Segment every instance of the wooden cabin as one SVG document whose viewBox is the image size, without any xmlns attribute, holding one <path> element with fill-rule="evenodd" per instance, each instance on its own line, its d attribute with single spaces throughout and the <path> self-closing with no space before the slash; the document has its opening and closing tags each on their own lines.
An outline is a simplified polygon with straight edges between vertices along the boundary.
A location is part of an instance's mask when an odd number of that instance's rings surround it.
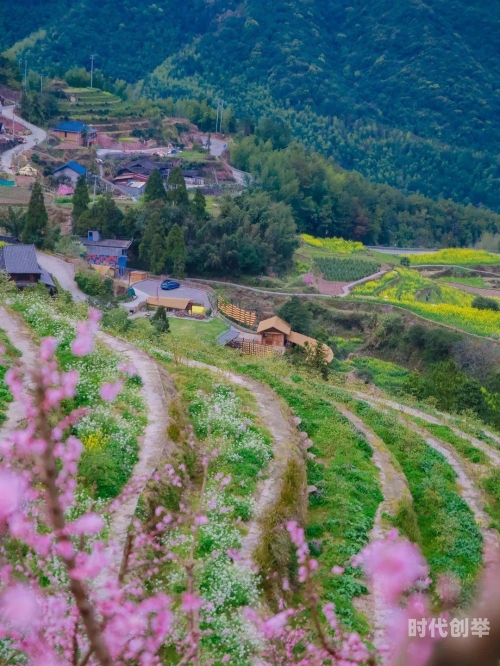
<svg viewBox="0 0 500 666">
<path fill-rule="evenodd" d="M 260 344 L 269 346 L 286 348 L 298 345 L 306 349 L 311 350 L 315 348 L 318 343 L 316 339 L 304 335 L 291 330 L 291 325 L 277 316 L 274 316 L 260 322 L 257 331 L 260 336 Z M 331 348 L 324 344 L 325 359 L 329 364 L 333 359 L 334 355 Z"/>
<path fill-rule="evenodd" d="M 274 316 L 260 322 L 257 331 L 260 336 L 260 344 L 279 347 L 285 347 L 287 337 L 291 331 L 291 326 L 286 322 L 277 316 Z"/>
</svg>

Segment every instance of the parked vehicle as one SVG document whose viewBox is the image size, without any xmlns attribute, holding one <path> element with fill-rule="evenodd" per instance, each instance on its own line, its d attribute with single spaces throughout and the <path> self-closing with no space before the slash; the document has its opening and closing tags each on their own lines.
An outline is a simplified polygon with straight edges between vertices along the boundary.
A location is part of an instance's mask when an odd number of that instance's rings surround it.
<svg viewBox="0 0 500 666">
<path fill-rule="evenodd" d="M 172 280 L 166 280 L 161 283 L 161 289 L 164 290 L 171 290 L 179 288 L 181 286 L 179 282 Z"/>
</svg>

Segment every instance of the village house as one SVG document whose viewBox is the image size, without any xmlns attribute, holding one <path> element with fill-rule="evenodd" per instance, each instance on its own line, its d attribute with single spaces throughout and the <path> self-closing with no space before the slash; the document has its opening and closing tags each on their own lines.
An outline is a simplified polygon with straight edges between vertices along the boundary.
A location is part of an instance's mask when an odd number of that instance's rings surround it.
<svg viewBox="0 0 500 666">
<path fill-rule="evenodd" d="M 126 165 L 122 166 L 117 169 L 115 178 L 112 181 L 118 184 L 131 180 L 146 182 L 149 177 L 154 170 L 158 169 L 163 179 L 166 180 L 173 166 L 171 163 L 165 163 L 155 162 L 148 157 L 144 157 L 131 162 Z"/>
<path fill-rule="evenodd" d="M 292 331 L 290 324 L 276 316 L 271 317 L 271 318 L 261 321 L 258 326 L 257 332 L 260 337 L 260 344 L 280 348 L 289 348 L 297 345 L 307 349 L 314 349 L 318 343 L 314 338 Z M 325 359 L 329 364 L 333 359 L 333 351 L 327 345 L 323 344 L 323 348 L 325 352 Z"/>
<path fill-rule="evenodd" d="M 172 163 L 156 162 L 147 157 L 143 157 L 118 168 L 113 179 L 114 183 L 124 188 L 132 188 L 129 194 L 132 196 L 142 194 L 140 183 L 146 183 L 153 170 L 158 169 L 164 181 L 166 181 L 174 166 Z M 187 186 L 200 186 L 204 185 L 204 179 L 196 169 L 181 170 Z"/>
<path fill-rule="evenodd" d="M 57 289 L 51 275 L 39 266 L 34 245 L 17 244 L 15 245 L 6 245 L 0 248 L 0 270 L 5 272 L 21 291 L 28 286 L 33 286 L 40 281 L 47 287 L 51 295 L 57 293 Z"/>
<path fill-rule="evenodd" d="M 132 243 L 132 240 L 106 239 L 102 239 L 99 232 L 89 230 L 87 236 L 79 239 L 86 249 L 87 253 L 85 259 L 90 263 L 98 265 L 104 265 L 122 269 L 126 268 L 127 252 Z"/>
<path fill-rule="evenodd" d="M 77 181 L 80 176 L 87 176 L 87 170 L 85 167 L 74 161 L 71 161 L 55 169 L 52 174 L 55 179 L 60 180 L 65 180 L 69 181 L 74 185 L 76 185 Z"/>
<path fill-rule="evenodd" d="M 65 143 L 77 146 L 91 146 L 96 142 L 97 136 L 97 131 L 91 127 L 80 121 L 64 121 L 52 129 L 51 133 Z"/>
</svg>

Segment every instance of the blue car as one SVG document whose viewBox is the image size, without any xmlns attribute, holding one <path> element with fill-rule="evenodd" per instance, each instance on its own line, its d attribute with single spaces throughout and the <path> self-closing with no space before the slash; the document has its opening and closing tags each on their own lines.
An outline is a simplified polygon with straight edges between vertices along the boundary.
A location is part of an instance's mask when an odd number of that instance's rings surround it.
<svg viewBox="0 0 500 666">
<path fill-rule="evenodd" d="M 171 290 L 179 288 L 181 286 L 179 282 L 172 280 L 166 280 L 161 283 L 161 289 L 164 290 Z"/>
</svg>

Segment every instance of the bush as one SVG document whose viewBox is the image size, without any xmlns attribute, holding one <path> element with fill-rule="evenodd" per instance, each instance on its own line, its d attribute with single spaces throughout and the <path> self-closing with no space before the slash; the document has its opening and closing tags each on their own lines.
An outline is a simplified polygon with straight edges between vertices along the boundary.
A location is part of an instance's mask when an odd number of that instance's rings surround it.
<svg viewBox="0 0 500 666">
<path fill-rule="evenodd" d="M 500 304 L 498 300 L 493 298 L 490 298 L 482 296 L 476 296 L 472 302 L 472 307 L 481 310 L 485 310 L 500 311 Z"/>
<path fill-rule="evenodd" d="M 423 355 L 424 360 L 428 362 L 438 362 L 446 359 L 450 357 L 451 352 L 453 345 L 461 339 L 458 334 L 438 328 L 427 330 L 425 338 L 425 345 Z"/>
<path fill-rule="evenodd" d="M 111 451 L 106 448 L 101 450 L 84 450 L 79 462 L 79 475 L 95 488 L 96 497 L 106 499 L 117 497 L 121 491 L 127 479 L 123 475 L 120 470 L 116 460 Z"/>
<path fill-rule="evenodd" d="M 75 281 L 82 292 L 90 296 L 94 296 L 113 295 L 113 282 L 109 277 L 103 280 L 99 274 L 91 270 L 78 270 L 75 276 Z"/>
<path fill-rule="evenodd" d="M 121 333 L 126 331 L 131 327 L 131 322 L 126 311 L 122 306 L 117 308 L 114 308 L 104 313 L 103 318 L 103 326 L 116 332 Z"/>
</svg>

